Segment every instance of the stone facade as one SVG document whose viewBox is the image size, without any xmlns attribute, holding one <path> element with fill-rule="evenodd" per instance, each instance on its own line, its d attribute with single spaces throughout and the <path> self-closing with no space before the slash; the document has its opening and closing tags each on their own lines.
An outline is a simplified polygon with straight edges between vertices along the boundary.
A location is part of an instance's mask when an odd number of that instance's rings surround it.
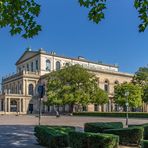
<svg viewBox="0 0 148 148">
<path fill-rule="evenodd" d="M 46 83 L 46 74 L 51 72 L 62 68 L 66 65 L 70 65 L 79 64 L 81 65 L 89 71 L 94 73 L 98 77 L 98 81 L 100 88 L 104 89 L 108 92 L 110 99 L 109 103 L 102 106 L 89 105 L 82 110 L 95 111 L 93 110 L 104 111 L 115 111 L 115 106 L 113 100 L 114 90 L 114 86 L 119 83 L 128 82 L 132 81 L 133 74 L 123 73 L 118 71 L 118 67 L 114 65 L 110 65 L 99 63 L 92 62 L 87 60 L 82 57 L 74 58 L 70 58 L 56 55 L 54 52 L 48 53 L 42 49 L 35 51 L 30 50 L 32 49 L 27 49 L 24 53 L 16 63 L 16 74 L 11 75 L 6 77 L 3 77 L 2 82 L 2 93 L 0 96 L 0 113 L 11 114 L 16 113 L 21 114 L 34 113 L 39 111 L 39 102 L 37 88 L 38 90 L 39 83 Z M 42 110 L 45 112 L 54 111 L 55 107 L 51 107 L 42 105 Z M 65 106 L 65 108 L 68 112 L 68 106 Z M 46 95 L 43 99 L 46 100 Z M 64 109 L 60 107 L 61 111 Z"/>
</svg>

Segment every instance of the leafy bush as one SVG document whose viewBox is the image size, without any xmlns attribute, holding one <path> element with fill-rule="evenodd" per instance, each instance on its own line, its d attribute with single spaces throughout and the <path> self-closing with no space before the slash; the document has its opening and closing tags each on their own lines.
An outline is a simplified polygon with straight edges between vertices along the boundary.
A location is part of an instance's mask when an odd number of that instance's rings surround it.
<svg viewBox="0 0 148 148">
<path fill-rule="evenodd" d="M 114 129 L 109 130 L 105 130 L 104 133 L 113 134 L 118 135 L 119 137 L 119 143 L 122 145 L 139 145 L 141 140 L 143 137 L 143 131 L 144 131 L 143 127 L 130 127 L 130 128 Z"/>
<path fill-rule="evenodd" d="M 70 147 L 73 148 L 118 148 L 119 142 L 119 137 L 114 135 L 108 134 L 104 134 L 88 133 L 74 132 L 70 132 L 69 135 Z"/>
<path fill-rule="evenodd" d="M 141 148 L 148 148 L 148 140 L 142 140 L 141 143 Z"/>
<path fill-rule="evenodd" d="M 123 123 L 121 122 L 97 122 L 95 123 L 85 123 L 84 128 L 85 132 L 99 133 L 103 133 L 104 130 L 111 129 L 123 128 Z"/>
<path fill-rule="evenodd" d="M 69 127 L 61 126 L 63 127 L 55 126 L 36 126 L 35 129 L 35 136 L 37 137 L 38 141 L 41 145 L 47 146 L 49 148 L 60 148 L 58 147 L 63 148 L 69 146 L 68 137 L 68 133 L 75 130 L 74 129 L 73 127 Z"/>
<path fill-rule="evenodd" d="M 148 123 L 144 123 L 146 124 L 134 125 L 129 125 L 129 127 L 136 127 L 134 126 L 138 127 L 136 126 L 142 126 L 144 129 L 144 135 L 143 136 L 145 137 L 142 137 L 146 140 L 148 140 Z"/>
<path fill-rule="evenodd" d="M 124 118 L 126 117 L 126 112 L 76 112 L 78 113 L 73 113 L 73 115 L 78 116 L 89 116 L 104 117 L 123 117 L 121 118 L 125 117 Z M 138 112 L 129 112 L 129 118 L 148 118 L 148 113 Z"/>
</svg>

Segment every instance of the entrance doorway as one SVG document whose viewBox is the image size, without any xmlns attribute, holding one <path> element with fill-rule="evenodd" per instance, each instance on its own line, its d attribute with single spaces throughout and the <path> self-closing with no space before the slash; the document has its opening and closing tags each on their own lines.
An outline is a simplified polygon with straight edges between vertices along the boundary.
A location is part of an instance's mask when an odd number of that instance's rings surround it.
<svg viewBox="0 0 148 148">
<path fill-rule="evenodd" d="M 10 105 L 10 112 L 17 112 L 17 101 L 15 100 L 11 100 Z"/>
<path fill-rule="evenodd" d="M 33 104 L 29 104 L 29 111 L 32 115 L 33 109 Z"/>
</svg>

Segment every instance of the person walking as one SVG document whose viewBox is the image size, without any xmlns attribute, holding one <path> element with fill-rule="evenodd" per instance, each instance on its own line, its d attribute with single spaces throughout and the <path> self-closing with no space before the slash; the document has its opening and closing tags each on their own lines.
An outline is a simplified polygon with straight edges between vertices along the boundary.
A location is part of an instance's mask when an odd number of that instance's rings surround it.
<svg viewBox="0 0 148 148">
<path fill-rule="evenodd" d="M 56 110 L 56 116 L 57 118 L 60 117 L 59 111 Z"/>
</svg>

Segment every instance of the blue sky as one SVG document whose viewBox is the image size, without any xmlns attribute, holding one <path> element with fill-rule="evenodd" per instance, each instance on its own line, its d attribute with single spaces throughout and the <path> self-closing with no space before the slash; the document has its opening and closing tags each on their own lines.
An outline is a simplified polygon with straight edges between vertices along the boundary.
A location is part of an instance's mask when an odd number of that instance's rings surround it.
<svg viewBox="0 0 148 148">
<path fill-rule="evenodd" d="M 89 21 L 87 17 L 88 10 L 84 8 L 80 8 L 77 0 L 38 0 L 41 5 L 42 3 L 42 9 L 40 17 L 39 16 L 38 21 L 42 26 L 43 31 L 36 37 L 27 40 L 23 39 L 19 36 L 10 36 L 7 28 L 0 30 L 0 52 L 1 50 L 0 59 L 0 77 L 6 74 L 10 73 L 15 72 L 15 63 L 25 50 L 26 47 L 31 46 L 32 50 L 36 50 L 42 47 L 48 51 L 55 51 L 59 55 L 63 55 L 72 57 L 83 56 L 88 59 L 94 61 L 102 61 L 109 64 L 118 64 L 120 67 L 120 71 L 134 73 L 140 66 L 144 66 L 148 64 L 148 29 L 143 33 L 139 33 L 137 27 L 140 22 L 138 18 L 138 14 L 133 5 L 133 1 L 125 0 L 114 0 L 108 1 L 107 7 L 109 8 L 105 11 L 106 17 L 101 23 L 97 25 Z"/>
</svg>

